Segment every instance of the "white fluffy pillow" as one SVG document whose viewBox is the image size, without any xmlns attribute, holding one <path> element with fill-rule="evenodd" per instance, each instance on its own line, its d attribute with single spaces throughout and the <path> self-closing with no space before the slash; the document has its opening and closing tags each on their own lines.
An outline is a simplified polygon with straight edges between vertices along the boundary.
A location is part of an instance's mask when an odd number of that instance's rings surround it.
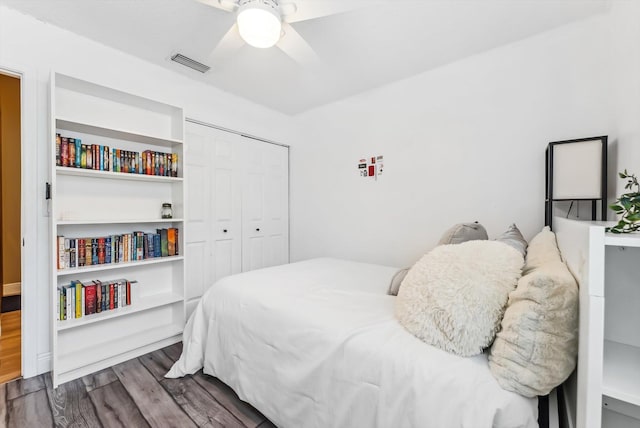
<svg viewBox="0 0 640 428">
<path fill-rule="evenodd" d="M 419 260 L 409 271 L 402 284 L 395 303 L 395 314 L 401 324 L 410 332 L 423 341 L 447 351 L 463 356 L 479 355 L 493 340 L 500 324 L 509 292 L 513 290 L 520 276 L 524 261 L 522 255 L 515 249 L 504 243 L 495 241 L 469 241 L 461 244 L 438 246 Z"/>
<path fill-rule="evenodd" d="M 555 235 L 548 226 L 545 226 L 530 242 L 527 249 L 526 262 L 523 273 L 524 275 L 550 262 L 561 261 L 562 259 L 557 244 Z"/>
<path fill-rule="evenodd" d="M 517 289 L 510 294 L 507 307 L 501 324 L 503 328 L 497 335 L 489 353 L 489 364 L 490 370 L 504 389 L 529 397 L 548 394 L 553 388 L 565 381 L 575 368 L 578 348 L 578 287 L 572 275 L 564 263 L 558 260 L 552 260 L 533 270 L 519 280 Z M 544 256 L 534 254 L 537 260 Z M 541 232 L 548 237 L 549 231 Z M 555 253 L 551 253 L 551 258 L 555 258 Z"/>
</svg>

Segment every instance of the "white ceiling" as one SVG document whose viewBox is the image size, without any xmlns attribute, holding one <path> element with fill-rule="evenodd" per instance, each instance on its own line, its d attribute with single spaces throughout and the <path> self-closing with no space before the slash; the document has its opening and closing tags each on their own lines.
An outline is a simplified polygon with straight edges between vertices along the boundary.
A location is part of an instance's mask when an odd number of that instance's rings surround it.
<svg viewBox="0 0 640 428">
<path fill-rule="evenodd" d="M 540 33 L 559 26 L 608 11 L 610 0 L 341 0 L 357 8 L 351 11 L 291 24 L 306 41 L 320 58 L 320 63 L 313 66 L 298 64 L 278 48 L 258 49 L 245 45 L 226 58 L 215 59 L 211 52 L 236 20 L 234 15 L 193 0 L 0 0 L 3 4 L 45 21 L 173 70 L 268 107 L 289 114 L 294 114 L 395 81 L 415 75 L 457 60 Z M 211 66 L 209 73 L 201 74 L 169 61 L 170 56 L 178 52 Z M 320 6 L 330 0 L 287 0 L 302 2 L 309 7 Z"/>
</svg>

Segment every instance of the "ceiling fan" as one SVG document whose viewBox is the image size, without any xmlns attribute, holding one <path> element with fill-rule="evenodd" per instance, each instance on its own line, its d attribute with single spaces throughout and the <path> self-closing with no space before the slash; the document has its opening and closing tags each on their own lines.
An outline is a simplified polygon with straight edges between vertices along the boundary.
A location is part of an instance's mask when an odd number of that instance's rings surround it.
<svg viewBox="0 0 640 428">
<path fill-rule="evenodd" d="M 214 63 L 222 61 L 246 44 L 259 48 L 268 48 L 275 46 L 301 65 L 308 66 L 313 66 L 321 63 L 315 52 L 299 33 L 292 27 L 293 23 L 314 19 L 355 9 L 371 2 L 370 0 L 238 0 L 197 0 L 200 2 L 224 11 L 236 14 L 236 21 L 222 38 L 211 54 L 210 59 Z"/>
</svg>

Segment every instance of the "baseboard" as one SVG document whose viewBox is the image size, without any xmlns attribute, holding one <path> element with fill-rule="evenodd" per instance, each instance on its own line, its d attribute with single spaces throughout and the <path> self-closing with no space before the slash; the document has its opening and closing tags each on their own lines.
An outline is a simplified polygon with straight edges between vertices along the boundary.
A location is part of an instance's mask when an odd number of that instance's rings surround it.
<svg viewBox="0 0 640 428">
<path fill-rule="evenodd" d="M 51 371 L 51 352 L 42 353 L 37 355 L 36 369 L 37 371 L 35 375 L 42 374 Z"/>
<path fill-rule="evenodd" d="M 9 296 L 20 295 L 21 293 L 21 282 L 17 282 L 15 283 L 3 284 L 3 296 Z"/>
</svg>

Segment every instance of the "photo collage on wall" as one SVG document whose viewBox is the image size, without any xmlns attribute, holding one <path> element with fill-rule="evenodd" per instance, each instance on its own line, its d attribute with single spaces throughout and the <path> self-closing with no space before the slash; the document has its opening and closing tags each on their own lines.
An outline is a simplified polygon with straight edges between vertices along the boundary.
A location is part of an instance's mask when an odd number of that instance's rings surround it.
<svg viewBox="0 0 640 428">
<path fill-rule="evenodd" d="M 363 158 L 359 160 L 358 165 L 359 174 L 361 177 L 378 179 L 378 177 L 382 175 L 384 167 L 383 162 L 383 155 L 374 156 L 367 158 Z"/>
</svg>

